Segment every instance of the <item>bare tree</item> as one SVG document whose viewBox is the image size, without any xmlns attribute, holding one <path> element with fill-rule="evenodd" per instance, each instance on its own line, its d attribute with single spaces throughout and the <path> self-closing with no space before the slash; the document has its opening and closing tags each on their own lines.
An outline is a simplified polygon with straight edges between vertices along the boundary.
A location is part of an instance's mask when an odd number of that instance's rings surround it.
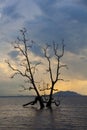
<svg viewBox="0 0 87 130">
<path fill-rule="evenodd" d="M 63 39 L 61 46 L 62 44 L 61 50 L 59 50 L 58 43 L 57 45 L 54 41 L 52 45 L 53 46 L 45 44 L 47 45 L 43 48 L 43 51 L 44 57 L 47 61 L 47 70 L 46 70 L 49 75 L 50 83 L 45 83 L 43 80 L 43 85 L 41 84 L 41 86 L 39 84 L 42 82 L 38 82 L 38 84 L 35 79 L 35 74 L 37 73 L 36 71 L 39 64 L 40 66 L 41 62 L 37 62 L 32 63 L 30 59 L 30 55 L 29 55 L 34 41 L 28 39 L 27 36 L 27 30 L 25 28 L 21 30 L 20 29 L 21 37 L 17 37 L 17 39 L 13 44 L 14 49 L 20 53 L 17 54 L 21 54 L 21 60 L 19 62 L 19 67 L 14 67 L 14 63 L 12 66 L 11 62 L 7 61 L 6 61 L 8 65 L 14 73 L 12 73 L 14 74 L 10 77 L 13 78 L 17 75 L 21 75 L 22 77 L 27 79 L 27 83 L 29 83 L 29 87 L 27 89 L 26 87 L 22 85 L 23 89 L 26 90 L 26 89 L 31 90 L 33 89 L 36 93 L 37 97 L 36 95 L 35 100 L 23 105 L 24 106 L 29 105 L 29 104 L 33 105 L 37 103 L 38 100 L 39 102 L 41 110 L 43 107 L 44 109 L 44 102 L 46 105 L 46 107 L 51 108 L 53 102 L 57 106 L 61 105 L 60 104 L 60 101 L 53 98 L 53 93 L 54 91 L 58 91 L 58 89 L 55 89 L 55 87 L 56 83 L 60 80 L 64 81 L 64 79 L 60 78 L 60 72 L 61 68 L 67 68 L 67 65 L 63 64 L 61 64 L 61 59 L 64 55 L 64 50 L 65 44 L 64 46 L 64 41 Z M 47 96 L 46 97 L 45 91 L 46 91 L 49 90 L 50 92 L 51 93 Z M 55 65 L 54 64 L 52 61 L 52 58 L 54 58 L 56 63 L 56 67 L 53 66 Z M 40 93 L 40 91 L 43 91 L 44 93 L 43 97 Z M 54 74 L 54 68 L 56 69 Z M 23 67 L 23 69 L 20 68 Z M 43 86 L 43 89 L 42 87 Z"/>
<path fill-rule="evenodd" d="M 53 91 L 56 91 L 55 86 L 56 83 L 60 80 L 64 81 L 64 79 L 60 78 L 59 79 L 60 73 L 60 69 L 66 67 L 67 69 L 67 65 L 63 64 L 61 66 L 61 62 L 60 61 L 64 54 L 64 49 L 65 45 L 64 44 L 64 39 L 62 42 L 62 48 L 61 53 L 60 55 L 60 51 L 58 47 L 58 43 L 57 45 L 54 41 L 52 45 L 53 46 L 48 45 L 47 44 L 45 48 L 43 48 L 44 55 L 47 60 L 48 64 L 48 67 L 47 72 L 48 72 L 50 77 L 51 87 L 47 88 L 46 89 L 46 90 L 50 89 L 49 100 L 47 102 L 46 107 L 52 108 L 51 107 L 52 103 L 56 103 L 55 104 L 57 107 L 60 103 L 60 101 L 56 102 L 57 101 L 53 99 Z M 52 69 L 52 63 L 53 65 L 52 61 L 51 63 L 52 57 L 49 53 L 49 48 L 51 53 L 53 50 L 53 56 L 55 57 L 56 63 L 56 67 L 55 76 L 54 75 L 54 71 L 53 73 L 54 65 Z"/>
<path fill-rule="evenodd" d="M 39 101 L 40 107 L 41 109 L 44 108 L 44 105 L 42 97 L 39 92 L 37 88 L 38 88 L 36 84 L 34 75 L 37 67 L 40 63 L 34 63 L 34 64 L 33 66 L 30 60 L 29 54 L 29 50 L 32 46 L 33 42 L 32 40 L 30 41 L 28 40 L 26 36 L 27 32 L 28 31 L 24 28 L 25 29 L 20 30 L 21 34 L 21 37 L 17 37 L 17 42 L 16 40 L 14 44 L 13 42 L 14 49 L 16 49 L 20 54 L 21 52 L 21 57 L 23 58 L 20 64 L 19 63 L 20 67 L 20 68 L 14 68 L 12 64 L 8 61 L 6 61 L 11 69 L 12 71 L 13 69 L 14 74 L 10 77 L 13 78 L 17 75 L 21 75 L 22 77 L 27 78 L 28 82 L 28 83 L 32 85 L 32 87 L 29 87 L 29 90 L 34 89 L 36 93 L 37 96 L 36 96 L 35 100 L 26 104 L 23 105 L 25 106 L 29 104 L 33 105 Z M 23 70 L 21 70 L 21 66 L 23 67 Z"/>
</svg>

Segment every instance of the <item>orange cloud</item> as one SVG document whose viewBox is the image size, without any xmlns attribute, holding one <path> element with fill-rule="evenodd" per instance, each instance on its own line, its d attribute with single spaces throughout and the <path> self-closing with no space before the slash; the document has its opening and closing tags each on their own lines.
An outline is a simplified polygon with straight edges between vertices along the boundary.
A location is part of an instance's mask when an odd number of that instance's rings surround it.
<svg viewBox="0 0 87 130">
<path fill-rule="evenodd" d="M 71 79 L 71 81 L 67 82 L 60 82 L 60 81 L 56 84 L 55 88 L 58 88 L 60 92 L 61 91 L 68 91 L 66 90 L 74 91 L 81 94 L 87 95 L 87 80 L 81 80 L 75 79 Z"/>
</svg>

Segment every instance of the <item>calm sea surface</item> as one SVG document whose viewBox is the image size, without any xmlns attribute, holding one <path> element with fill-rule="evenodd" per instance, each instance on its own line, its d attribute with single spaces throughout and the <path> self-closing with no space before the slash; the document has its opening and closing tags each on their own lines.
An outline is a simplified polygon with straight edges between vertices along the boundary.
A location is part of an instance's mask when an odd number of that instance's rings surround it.
<svg viewBox="0 0 87 130">
<path fill-rule="evenodd" d="M 34 106 L 34 107 L 29 106 L 25 108 L 22 107 L 22 104 L 26 103 L 32 100 L 31 98 L 27 97 L 2 97 L 4 98 L 0 98 L 0 130 L 87 130 L 87 97 L 72 97 L 66 98 L 62 97 L 61 101 L 61 105 L 58 107 L 54 107 L 53 105 L 53 109 L 52 111 L 47 109 L 41 110 L 37 109 L 38 106 Z"/>
</svg>

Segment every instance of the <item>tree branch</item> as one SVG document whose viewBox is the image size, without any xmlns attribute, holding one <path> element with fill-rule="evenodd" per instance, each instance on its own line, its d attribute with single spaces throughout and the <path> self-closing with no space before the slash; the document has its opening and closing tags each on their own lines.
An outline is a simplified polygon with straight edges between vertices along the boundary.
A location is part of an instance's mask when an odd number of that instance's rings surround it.
<svg viewBox="0 0 87 130">
<path fill-rule="evenodd" d="M 59 68 L 64 68 L 64 66 L 67 70 L 68 68 L 68 66 L 66 65 L 60 65 Z"/>
<path fill-rule="evenodd" d="M 44 55 L 48 62 L 48 68 L 47 72 L 51 73 L 50 74 L 51 83 L 52 81 L 53 83 L 53 78 L 52 74 L 51 63 L 50 58 L 47 54 L 47 52 L 49 45 L 48 47 L 48 44 L 46 48 L 43 48 L 44 52 Z"/>
<path fill-rule="evenodd" d="M 14 68 L 9 62 L 10 61 L 6 61 L 6 62 L 11 69 L 15 72 L 11 77 L 12 78 L 14 78 L 15 75 L 19 74 L 24 77 L 27 77 L 31 82 L 31 80 L 30 76 L 26 74 L 26 71 L 25 72 L 25 73 L 24 73 L 18 69 Z"/>
</svg>

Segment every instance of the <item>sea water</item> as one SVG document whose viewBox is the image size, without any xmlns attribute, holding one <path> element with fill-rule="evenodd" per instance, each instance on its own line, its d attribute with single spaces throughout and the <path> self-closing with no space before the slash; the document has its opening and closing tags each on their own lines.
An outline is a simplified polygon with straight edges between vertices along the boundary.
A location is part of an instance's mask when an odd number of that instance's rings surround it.
<svg viewBox="0 0 87 130">
<path fill-rule="evenodd" d="M 24 108 L 22 105 L 29 102 L 30 101 L 32 101 L 32 98 L 28 97 L 0 97 L 0 130 L 87 130 L 87 97 L 83 97 L 83 96 L 81 97 L 63 97 L 60 99 L 61 103 L 58 107 L 55 106 L 54 105 L 52 110 L 47 109 L 39 110 L 38 107 L 39 107 L 38 104 L 32 107 L 33 106 L 28 106 Z"/>
</svg>

